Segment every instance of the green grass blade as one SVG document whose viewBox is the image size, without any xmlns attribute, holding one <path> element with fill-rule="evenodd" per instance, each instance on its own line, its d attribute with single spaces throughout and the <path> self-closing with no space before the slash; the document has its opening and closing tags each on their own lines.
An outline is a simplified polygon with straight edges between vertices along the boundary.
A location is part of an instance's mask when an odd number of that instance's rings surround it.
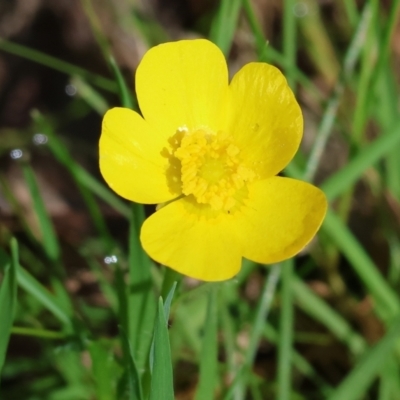
<svg viewBox="0 0 400 400">
<path fill-rule="evenodd" d="M 131 209 L 129 243 L 129 280 L 128 305 L 129 318 L 128 319 L 128 334 L 129 340 L 132 346 L 139 370 L 143 370 L 148 362 L 148 356 L 152 340 L 152 333 L 157 307 L 156 298 L 152 289 L 153 284 L 151 272 L 151 266 L 152 262 L 142 249 L 139 238 L 141 226 L 145 218 L 144 210 L 142 205 L 132 204 Z"/>
<path fill-rule="evenodd" d="M 196 400 L 213 399 L 216 385 L 218 380 L 218 320 L 217 316 L 218 302 L 218 298 L 217 293 L 218 287 L 213 287 L 209 293 L 208 303 L 202 347 L 202 351 L 200 357 L 200 372 L 199 381 L 195 398 Z"/>
<path fill-rule="evenodd" d="M 94 110 L 102 117 L 109 107 L 107 102 L 104 97 L 89 84 L 79 76 L 73 76 L 71 79 L 71 84 L 75 87 L 77 91 L 77 95 L 81 98 Z"/>
<path fill-rule="evenodd" d="M 400 390 L 400 367 L 396 355 L 393 353 L 382 368 L 380 374 L 379 400 L 396 400 L 399 398 Z"/>
<path fill-rule="evenodd" d="M 138 105 L 134 103 L 132 95 L 132 90 L 129 89 L 114 58 L 111 55 L 109 58 L 109 63 L 114 74 L 118 87 L 119 94 L 122 106 L 127 108 L 134 109 L 138 110 Z M 133 80 L 132 83 L 133 86 Z"/>
<path fill-rule="evenodd" d="M 173 282 L 171 288 L 169 292 L 166 296 L 166 299 L 164 303 L 164 314 L 167 321 L 168 321 L 169 317 L 170 309 L 173 297 L 177 286 L 177 282 Z M 154 336 L 153 338 L 150 354 L 150 371 L 153 371 L 154 363 Z"/>
<path fill-rule="evenodd" d="M 112 353 L 112 351 L 106 343 L 101 341 L 98 341 L 89 343 L 88 348 L 92 363 L 92 372 L 95 383 L 96 399 L 101 400 L 110 400 L 115 398 L 114 379 L 115 381 L 115 362 Z M 142 400 L 139 396 L 136 400 Z"/>
<path fill-rule="evenodd" d="M 252 328 L 250 338 L 245 355 L 245 362 L 241 369 L 237 374 L 229 389 L 223 398 L 225 400 L 231 399 L 236 393 L 240 393 L 235 398 L 243 399 L 244 397 L 243 388 L 248 385 L 249 375 L 249 371 L 251 371 L 257 351 L 260 339 L 262 338 L 265 322 L 271 308 L 276 289 L 280 276 L 281 270 L 281 266 L 278 264 L 269 268 L 269 275 L 265 280 L 260 299 L 258 303 L 254 318 L 252 322 Z"/>
<path fill-rule="evenodd" d="M 174 400 L 173 375 L 169 338 L 167 323 L 167 318 L 164 312 L 164 306 L 161 296 L 158 305 L 158 312 L 155 325 L 154 338 L 154 362 L 152 374 L 150 393 L 149 400 Z"/>
<path fill-rule="evenodd" d="M 129 400 L 139 400 L 143 399 L 142 388 L 139 371 L 138 372 L 138 368 L 132 348 L 125 333 L 121 330 L 121 336 L 122 344 L 124 349 L 125 361 L 125 371 L 127 383 L 128 396 Z"/>
<path fill-rule="evenodd" d="M 3 278 L 0 285 L 0 366 L 0 377 L 3 365 L 5 361 L 6 353 L 13 323 L 17 300 L 16 296 L 17 292 L 17 279 L 16 279 L 18 264 L 18 248 L 16 240 L 12 238 L 11 245 L 11 249 L 12 255 L 10 260 L 5 252 L 0 247 L 0 269 L 3 273 Z"/>
<path fill-rule="evenodd" d="M 227 57 L 231 48 L 238 21 L 239 13 L 241 8 L 242 0 L 224 0 L 220 1 L 218 10 L 212 24 L 209 39 L 219 47 Z"/>
<path fill-rule="evenodd" d="M 250 0 L 243 0 L 243 7 L 255 40 L 255 44 L 257 51 L 259 61 L 266 62 L 275 63 L 284 68 L 290 68 L 294 79 L 302 85 L 303 85 L 316 101 L 321 101 L 323 98 L 323 94 L 296 65 L 288 65 L 286 57 L 270 45 L 264 36 L 262 28 L 254 12 L 252 4 Z"/>
<path fill-rule="evenodd" d="M 304 179 L 308 181 L 312 181 L 316 172 L 329 137 L 333 130 L 334 123 L 336 122 L 340 103 L 342 98 L 346 83 L 348 83 L 353 74 L 362 49 L 365 43 L 366 31 L 370 25 L 371 19 L 371 11 L 367 4 L 363 10 L 360 21 L 357 27 L 356 31 L 344 57 L 343 68 L 340 78 L 336 83 L 332 94 L 325 108 L 321 121 L 307 164 Z"/>
<path fill-rule="evenodd" d="M 360 355 L 366 350 L 366 343 L 362 336 L 355 332 L 349 323 L 329 305 L 312 291 L 307 285 L 298 278 L 292 280 L 292 285 L 293 293 L 295 297 L 296 303 L 302 310 L 323 325 L 341 341 L 346 344 L 354 355 Z"/>
<path fill-rule="evenodd" d="M 83 79 L 88 81 L 105 90 L 113 92 L 117 92 L 117 85 L 111 80 L 92 73 L 84 69 L 38 51 L 0 38 L 0 50 L 25 58 L 69 75 L 75 75 L 80 77 Z"/>
<path fill-rule="evenodd" d="M 397 317 L 386 334 L 360 361 L 328 399 L 329 400 L 356 400 L 365 395 L 368 388 L 376 378 L 387 361 L 395 345 L 399 338 L 400 326 L 400 317 Z"/>
<path fill-rule="evenodd" d="M 70 318 L 70 314 L 68 310 L 63 309 L 59 304 L 58 300 L 41 284 L 31 275 L 24 269 L 20 266 L 17 273 L 17 279 L 19 286 L 29 293 L 34 297 L 63 324 L 70 329 L 72 326 L 72 322 Z"/>
<path fill-rule="evenodd" d="M 111 243 L 112 239 L 109 233 L 101 213 L 93 195 L 96 195 L 125 217 L 129 218 L 130 214 L 130 210 L 129 206 L 104 185 L 91 175 L 72 158 L 66 146 L 55 133 L 53 127 L 45 117 L 36 110 L 31 114 L 39 130 L 48 136 L 48 146 L 55 157 L 70 173 L 79 188 L 81 188 L 81 192 L 96 227 L 108 243 L 107 247 L 112 247 Z"/>
<path fill-rule="evenodd" d="M 329 200 L 332 201 L 349 188 L 362 176 L 365 170 L 371 167 L 380 159 L 391 151 L 395 147 L 400 144 L 400 126 L 398 123 L 390 130 L 385 132 L 376 139 L 367 145 L 351 160 L 341 169 L 322 183 L 321 188 L 325 193 Z"/>
<path fill-rule="evenodd" d="M 25 164 L 23 166 L 23 173 L 31 195 L 33 203 L 33 207 L 38 218 L 39 223 L 42 236 L 43 246 L 46 254 L 52 262 L 58 262 L 60 255 L 60 248 L 56 234 L 54 230 L 52 222 L 48 214 L 39 190 L 33 170 L 29 165 Z"/>
<path fill-rule="evenodd" d="M 330 238 L 337 246 L 348 260 L 373 297 L 378 310 L 383 318 L 386 319 L 397 315 L 400 311 L 400 302 L 399 298 L 393 290 L 388 284 L 371 259 L 350 231 L 332 211 L 328 211 L 322 229 L 328 234 Z"/>
</svg>

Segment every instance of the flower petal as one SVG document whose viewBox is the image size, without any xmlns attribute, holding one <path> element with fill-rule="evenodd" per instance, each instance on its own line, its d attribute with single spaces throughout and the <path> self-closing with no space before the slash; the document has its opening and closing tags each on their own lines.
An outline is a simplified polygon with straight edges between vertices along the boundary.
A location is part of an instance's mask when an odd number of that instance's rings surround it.
<svg viewBox="0 0 400 400">
<path fill-rule="evenodd" d="M 230 85 L 231 107 L 230 121 L 227 130 L 233 135 L 238 146 L 241 150 L 242 159 L 259 175 L 261 179 L 275 175 L 283 169 L 293 157 L 299 146 L 302 137 L 303 127 L 303 120 L 301 110 L 285 78 L 277 68 L 265 63 L 248 63 L 234 77 Z"/>
<path fill-rule="evenodd" d="M 244 249 L 243 256 L 254 261 L 267 264 L 274 263 L 287 259 L 295 255 L 307 245 L 317 232 L 326 213 L 327 203 L 324 193 L 313 185 L 293 179 L 278 177 L 272 177 L 249 185 L 249 197 L 247 205 L 239 210 L 236 215 L 235 230 L 240 239 Z"/>
<path fill-rule="evenodd" d="M 154 204 L 171 200 L 180 194 L 179 189 L 167 178 L 168 158 L 162 155 L 166 144 L 160 135 L 144 121 L 142 117 L 134 111 L 124 108 L 112 108 L 104 116 L 99 146 L 100 156 L 100 170 L 105 180 L 112 189 L 121 196 L 132 201 L 148 204 Z"/>
<path fill-rule="evenodd" d="M 226 217 L 210 220 L 191 210 L 194 206 L 187 197 L 173 202 L 162 208 L 144 222 L 141 232 L 141 240 L 143 248 L 151 257 L 162 264 L 166 265 L 185 275 L 206 281 L 217 281 L 229 279 L 239 272 L 241 265 L 241 249 L 236 239 L 232 234 L 231 221 Z"/>
<path fill-rule="evenodd" d="M 217 46 L 206 40 L 186 40 L 164 44 L 151 48 L 144 56 L 136 71 L 136 90 L 141 111 L 144 117 L 150 124 L 159 128 L 167 138 L 173 135 L 179 127 L 185 126 L 190 129 L 206 126 L 210 129 L 218 129 L 221 113 L 221 109 L 224 105 L 228 89 L 228 73 L 225 58 Z"/>
</svg>

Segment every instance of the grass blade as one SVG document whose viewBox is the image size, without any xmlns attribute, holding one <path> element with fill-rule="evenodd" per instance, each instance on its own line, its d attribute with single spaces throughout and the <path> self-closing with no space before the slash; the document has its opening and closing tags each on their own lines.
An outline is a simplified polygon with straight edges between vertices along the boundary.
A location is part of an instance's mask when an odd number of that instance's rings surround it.
<svg viewBox="0 0 400 400">
<path fill-rule="evenodd" d="M 111 351 L 105 342 L 99 341 L 89 343 L 88 349 L 91 357 L 93 375 L 95 383 L 96 397 L 99 400 L 109 400 L 115 398 L 115 394 L 113 385 L 113 381 L 115 377 L 115 369 L 113 356 Z M 139 396 L 138 400 L 141 400 Z"/>
<path fill-rule="evenodd" d="M 60 248 L 56 233 L 55 233 L 51 219 L 50 219 L 44 204 L 33 170 L 27 163 L 23 167 L 23 173 L 31 195 L 35 212 L 38 218 L 39 223 L 42 236 L 43 246 L 47 256 L 51 261 L 56 262 L 59 260 L 60 254 Z"/>
<path fill-rule="evenodd" d="M 79 76 L 84 79 L 107 91 L 116 92 L 117 88 L 115 82 L 99 75 L 94 74 L 84 69 L 41 52 L 0 38 L 0 50 L 22 57 L 66 74 Z"/>
<path fill-rule="evenodd" d="M 294 319 L 293 296 L 291 283 L 293 278 L 293 258 L 281 264 L 282 266 L 282 278 L 281 297 L 282 299 L 280 319 L 280 333 L 278 341 L 278 393 L 277 398 L 280 400 L 287 400 L 291 398 L 292 375 L 292 367 Z"/>
<path fill-rule="evenodd" d="M 400 327 L 400 317 L 397 317 L 389 330 L 379 343 L 370 350 L 349 374 L 330 397 L 327 400 L 356 400 L 361 398 L 377 376 L 387 361 L 388 358 L 399 337 Z"/>
<path fill-rule="evenodd" d="M 167 323 L 167 319 L 164 310 L 162 298 L 160 297 L 158 305 L 158 312 L 155 325 L 154 338 L 154 361 L 149 400 L 174 400 L 173 377 L 172 363 L 171 356 Z"/>
<path fill-rule="evenodd" d="M 213 42 L 221 49 L 225 56 L 228 55 L 231 48 L 234 35 L 236 30 L 239 14 L 241 8 L 242 0 L 222 0 L 219 5 L 218 11 L 213 21 L 209 37 L 212 42 Z"/>
<path fill-rule="evenodd" d="M 394 316 L 400 312 L 400 303 L 399 298 L 385 280 L 371 259 L 350 231 L 332 211 L 328 211 L 322 229 L 326 232 L 348 260 L 360 278 L 364 283 L 373 297 L 378 310 L 381 316 L 385 320 Z"/>
<path fill-rule="evenodd" d="M 11 245 L 12 256 L 10 261 L 7 255 L 0 248 L 0 269 L 3 270 L 3 278 L 0 287 L 0 367 L 0 374 L 4 364 L 13 322 L 17 299 L 16 300 L 17 286 L 17 279 L 16 279 L 18 264 L 18 249 L 16 240 L 12 238 Z"/>
<path fill-rule="evenodd" d="M 363 148 L 361 152 L 350 161 L 341 169 L 322 183 L 321 188 L 325 193 L 329 200 L 332 201 L 349 188 L 361 177 L 365 170 L 372 166 L 380 159 L 387 154 L 400 143 L 400 125 L 397 123 L 392 129 L 384 133 L 376 139 Z"/>
<path fill-rule="evenodd" d="M 292 280 L 292 289 L 295 297 L 296 303 L 305 312 L 323 325 L 339 339 L 348 346 L 351 352 L 355 355 L 360 355 L 365 351 L 366 343 L 362 337 L 354 331 L 350 324 L 338 313 L 334 309 L 318 296 L 304 283 L 298 278 Z"/>
<path fill-rule="evenodd" d="M 141 400 L 143 397 L 142 393 L 142 389 L 140 377 L 137 365 L 131 346 L 125 333 L 121 330 L 121 336 L 122 344 L 124 349 L 125 361 L 125 368 L 126 366 L 125 374 L 126 382 L 128 390 L 128 396 L 129 400 Z"/>
<path fill-rule="evenodd" d="M 218 325 L 217 312 L 218 304 L 217 291 L 218 287 L 213 287 L 209 293 L 207 313 L 205 324 L 205 331 L 200 359 L 200 373 L 199 382 L 195 398 L 197 400 L 210 399 L 214 398 L 214 392 L 218 377 Z"/>
<path fill-rule="evenodd" d="M 66 310 L 61 307 L 55 297 L 42 285 L 31 275 L 24 269 L 22 267 L 18 268 L 17 277 L 18 284 L 26 291 L 34 297 L 48 310 L 63 324 L 70 328 L 72 327 L 72 322 L 70 318 L 70 313 Z"/>
</svg>

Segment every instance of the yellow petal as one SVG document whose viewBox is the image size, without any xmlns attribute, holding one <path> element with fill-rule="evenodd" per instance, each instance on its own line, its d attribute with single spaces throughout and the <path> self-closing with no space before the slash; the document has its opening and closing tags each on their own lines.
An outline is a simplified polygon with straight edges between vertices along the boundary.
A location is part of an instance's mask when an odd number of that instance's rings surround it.
<svg viewBox="0 0 400 400">
<path fill-rule="evenodd" d="M 317 232 L 326 213 L 327 203 L 324 193 L 313 185 L 301 181 L 279 177 L 274 177 L 250 184 L 248 204 L 236 213 L 235 230 L 241 241 L 243 248 L 243 256 L 254 261 L 267 264 L 281 261 L 295 255 L 307 245 Z"/>
<path fill-rule="evenodd" d="M 151 48 L 144 56 L 136 72 L 136 90 L 141 111 L 144 117 L 151 125 L 155 126 L 168 138 L 174 134 L 179 127 L 185 126 L 190 129 L 206 126 L 212 130 L 218 128 L 228 89 L 228 75 L 226 61 L 218 47 L 209 41 L 200 39 L 201 40 L 186 40 L 164 44 Z"/>
<path fill-rule="evenodd" d="M 234 77 L 230 86 L 231 114 L 227 130 L 233 135 L 238 146 L 241 150 L 241 156 L 248 166 L 253 168 L 260 178 L 274 176 L 284 168 L 293 157 L 299 147 L 303 130 L 303 120 L 301 110 L 295 98 L 284 77 L 278 69 L 268 64 L 262 63 L 251 63 L 244 66 Z"/>
<path fill-rule="evenodd" d="M 146 123 L 141 116 L 131 110 L 124 108 L 115 108 L 108 111 L 104 117 L 99 145 L 100 157 L 100 170 L 105 180 L 112 189 L 121 196 L 129 200 L 141 203 L 150 204 L 160 203 L 173 199 L 179 195 L 179 189 L 167 179 L 168 158 L 162 155 L 166 145 L 160 134 Z"/>
<path fill-rule="evenodd" d="M 188 197 L 173 202 L 162 208 L 144 222 L 141 232 L 141 241 L 144 249 L 153 259 L 187 276 L 206 281 L 217 281 L 229 279 L 239 271 L 241 264 L 241 249 L 230 227 L 230 222 L 228 218 L 218 218 L 214 220 L 207 219 L 198 214 L 191 212 L 193 205 L 189 203 Z"/>
</svg>

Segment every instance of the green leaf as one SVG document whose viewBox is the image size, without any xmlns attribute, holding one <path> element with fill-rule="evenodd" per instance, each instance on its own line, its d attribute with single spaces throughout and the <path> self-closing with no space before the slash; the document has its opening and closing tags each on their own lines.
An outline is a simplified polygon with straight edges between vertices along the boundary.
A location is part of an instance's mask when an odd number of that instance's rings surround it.
<svg viewBox="0 0 400 400">
<path fill-rule="evenodd" d="M 226 56 L 229 54 L 236 29 L 242 0 L 221 0 L 218 10 L 211 27 L 210 36 L 210 40 L 218 46 Z"/>
<path fill-rule="evenodd" d="M 157 309 L 157 299 L 152 289 L 153 284 L 151 272 L 151 266 L 152 262 L 142 249 L 139 238 L 140 234 L 140 229 L 145 217 L 144 209 L 142 205 L 136 204 L 132 204 L 131 209 L 129 239 L 129 283 L 127 304 L 128 308 L 128 335 L 130 343 L 133 349 L 136 362 L 139 370 L 144 370 L 147 366 L 149 360 L 148 356 L 152 341 L 152 334 L 143 334 L 143 332 L 152 332 Z"/>
<path fill-rule="evenodd" d="M 60 256 L 60 248 L 56 233 L 55 233 L 52 222 L 47 212 L 33 171 L 29 165 L 25 164 L 23 167 L 23 173 L 31 195 L 33 203 L 33 207 L 38 218 L 43 242 L 43 246 L 46 253 L 50 260 L 54 261 L 54 262 L 58 260 Z"/>
<path fill-rule="evenodd" d="M 66 310 L 60 305 L 58 300 L 42 285 L 30 274 L 24 269 L 20 267 L 17 272 L 17 278 L 19 286 L 20 286 L 34 297 L 48 310 L 61 322 L 71 328 L 72 328 L 72 322 L 70 318 L 70 310 Z"/>
<path fill-rule="evenodd" d="M 381 158 L 390 152 L 395 147 L 400 144 L 400 125 L 397 123 L 392 129 L 381 135 L 362 149 L 362 151 L 331 177 L 324 181 L 321 188 L 325 193 L 329 200 L 333 200 L 343 193 L 355 183 L 369 167 L 371 167 Z"/>
<path fill-rule="evenodd" d="M 71 75 L 76 75 L 91 82 L 101 88 L 108 91 L 116 92 L 117 88 L 115 82 L 99 75 L 94 74 L 84 69 L 51 56 L 36 50 L 11 42 L 0 38 L 0 50 L 25 58 L 32 61 L 49 67 L 55 70 Z"/>
<path fill-rule="evenodd" d="M 355 355 L 360 355 L 365 351 L 366 343 L 362 337 L 352 329 L 351 325 L 344 318 L 322 299 L 318 296 L 304 283 L 298 278 L 292 279 L 292 289 L 295 297 L 296 303 L 301 309 L 332 332 L 336 337 L 348 346 L 351 352 Z"/>
<path fill-rule="evenodd" d="M 213 399 L 215 388 L 218 378 L 218 321 L 217 314 L 218 302 L 217 293 L 218 287 L 213 287 L 209 293 L 208 298 L 208 302 L 207 313 L 205 323 L 205 332 L 202 345 L 202 350 L 200 358 L 200 377 L 195 399 L 198 400 L 209 399 Z"/>
<path fill-rule="evenodd" d="M 154 361 L 149 400 L 174 400 L 173 377 L 173 373 L 169 339 L 166 314 L 165 316 L 163 301 L 160 296 L 158 307 L 158 312 L 155 325 L 154 338 Z"/>
<path fill-rule="evenodd" d="M 91 357 L 92 365 L 92 370 L 95 382 L 96 399 L 101 400 L 111 400 L 115 398 L 114 382 L 115 378 L 115 362 L 113 356 L 112 351 L 106 343 L 102 341 L 97 341 L 89 343 L 88 349 Z M 140 400 L 141 397 L 134 398 Z"/>
<path fill-rule="evenodd" d="M 17 299 L 16 300 L 17 286 L 17 279 L 16 279 L 18 264 L 18 249 L 16 240 L 12 239 L 11 243 L 12 259 L 10 261 L 6 253 L 0 249 L 0 268 L 4 273 L 0 288 L 0 366 L 0 373 L 5 361 L 6 353 L 13 323 Z"/>
<path fill-rule="evenodd" d="M 385 336 L 380 340 L 378 344 L 368 351 L 359 363 L 353 369 L 329 398 L 327 400 L 355 400 L 360 399 L 381 371 L 382 367 L 386 364 L 389 357 L 399 337 L 400 327 L 400 317 L 397 317 Z"/>
<path fill-rule="evenodd" d="M 132 95 L 132 90 L 129 89 L 121 72 L 114 58 L 111 55 L 109 58 L 109 63 L 111 67 L 115 77 L 118 87 L 119 94 L 122 106 L 127 108 L 134 109 L 138 108 L 137 104 L 134 103 Z"/>
<path fill-rule="evenodd" d="M 399 298 L 384 278 L 372 260 L 351 232 L 336 215 L 334 212 L 329 210 L 327 214 L 323 225 L 323 229 L 337 246 L 348 260 L 373 297 L 379 313 L 382 318 L 387 319 L 396 315 L 400 312 L 400 302 Z"/>
<path fill-rule="evenodd" d="M 143 397 L 142 393 L 142 389 L 140 377 L 134 355 L 130 344 L 125 332 L 121 329 L 121 339 L 124 350 L 125 362 L 126 371 L 125 372 L 126 386 L 128 390 L 128 400 L 141 400 Z"/>
</svg>

